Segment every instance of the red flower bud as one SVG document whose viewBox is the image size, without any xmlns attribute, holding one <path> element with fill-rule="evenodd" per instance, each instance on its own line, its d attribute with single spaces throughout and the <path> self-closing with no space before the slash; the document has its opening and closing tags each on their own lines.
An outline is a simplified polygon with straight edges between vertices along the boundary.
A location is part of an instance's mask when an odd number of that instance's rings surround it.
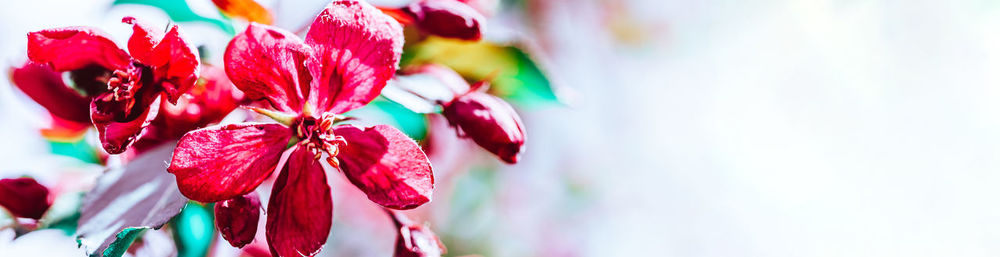
<svg viewBox="0 0 1000 257">
<path fill-rule="evenodd" d="M 525 138 L 525 134 L 520 117 L 508 103 L 497 97 L 481 92 L 473 91 L 459 97 L 444 107 L 443 113 L 452 125 L 457 127 L 464 136 L 468 137 L 482 147 L 496 155 L 502 160 L 512 164 L 517 162 L 522 151 Z"/>
<path fill-rule="evenodd" d="M 216 223 L 222 236 L 234 247 L 241 248 L 253 241 L 255 237 L 261 208 L 259 197 L 256 192 L 251 192 L 247 194 L 235 197 L 231 199 L 216 203 L 215 207 Z"/>
<path fill-rule="evenodd" d="M 480 40 L 483 34 L 485 17 L 480 13 L 465 3 L 454 0 L 422 0 L 411 4 L 403 9 L 403 11 L 410 14 L 413 18 L 415 24 L 422 30 L 434 35 L 442 37 L 476 41 Z"/>
<path fill-rule="evenodd" d="M 41 185 L 31 178 L 17 178 L 15 179 L 4 179 L 0 180 L 0 206 L 6 209 L 13 215 L 17 217 L 36 219 L 40 219 L 50 206 L 48 199 L 49 192 L 47 188 Z"/>
<path fill-rule="evenodd" d="M 396 247 L 393 257 L 439 257 L 447 251 L 434 232 L 427 227 L 421 225 L 413 224 L 404 214 L 394 211 L 386 210 L 392 219 L 397 229 L 397 234 Z"/>
</svg>

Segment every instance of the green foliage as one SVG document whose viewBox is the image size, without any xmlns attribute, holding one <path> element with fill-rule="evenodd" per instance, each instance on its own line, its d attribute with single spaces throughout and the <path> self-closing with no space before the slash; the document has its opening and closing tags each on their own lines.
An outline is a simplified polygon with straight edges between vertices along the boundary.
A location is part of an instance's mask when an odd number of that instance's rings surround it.
<svg viewBox="0 0 1000 257">
<path fill-rule="evenodd" d="M 219 15 L 223 18 L 211 18 L 199 15 L 192 10 L 185 0 L 115 0 L 112 5 L 131 4 L 145 5 L 155 7 L 164 11 L 173 21 L 180 22 L 203 22 L 211 24 L 231 35 L 235 35 L 235 31 L 230 20 L 223 15 Z"/>
<path fill-rule="evenodd" d="M 212 204 L 204 205 L 192 201 L 188 203 L 182 212 L 171 221 L 173 236 L 178 248 L 178 257 L 195 257 L 206 256 L 215 237 L 215 230 Z"/>
</svg>

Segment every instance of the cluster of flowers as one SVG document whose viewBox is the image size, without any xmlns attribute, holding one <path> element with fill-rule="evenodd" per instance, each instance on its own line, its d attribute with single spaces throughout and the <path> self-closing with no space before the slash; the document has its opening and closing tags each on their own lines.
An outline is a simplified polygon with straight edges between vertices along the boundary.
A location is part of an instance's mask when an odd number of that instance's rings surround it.
<svg viewBox="0 0 1000 257">
<path fill-rule="evenodd" d="M 102 148 L 110 154 L 138 155 L 158 144 L 178 142 L 167 171 L 175 175 L 180 192 L 191 200 L 216 203 L 216 222 L 223 237 L 235 247 L 243 247 L 254 239 L 261 208 L 255 189 L 276 170 L 280 170 L 274 183 L 267 208 L 266 238 L 273 256 L 316 255 L 330 233 L 333 209 L 326 168 L 338 169 L 373 202 L 383 206 L 399 230 L 396 256 L 438 256 L 444 248 L 430 230 L 410 222 L 405 216 L 392 210 L 412 209 L 431 201 L 434 182 L 431 165 L 419 144 L 394 127 L 383 125 L 364 127 L 342 123 L 353 119 L 342 114 L 370 103 L 396 74 L 403 49 L 403 25 L 411 25 L 428 34 L 465 40 L 481 40 L 485 18 L 465 0 L 422 0 L 402 8 L 377 8 L 358 0 L 335 0 L 316 16 L 304 39 L 277 27 L 252 23 L 230 41 L 225 52 L 223 68 L 201 63 L 197 49 L 186 40 L 177 24 L 162 32 L 130 16 L 121 20 L 134 28 L 125 52 L 98 29 L 71 26 L 28 33 L 28 63 L 11 70 L 11 79 L 22 92 L 48 110 L 57 123 L 92 125 L 97 130 Z M 453 98 L 439 103 L 446 118 L 459 132 L 508 163 L 515 163 L 523 149 L 524 133 L 520 119 L 507 102 L 483 92 L 486 80 L 471 86 L 444 66 L 429 66 L 413 70 L 450 78 Z M 16 216 L 38 220 L 49 206 L 46 188 L 29 178 L 0 180 L 0 205 Z M 205 127 L 218 122 L 240 106 L 273 119 L 275 123 L 251 122 Z M 63 80 L 63 73 L 68 73 L 69 85 Z"/>
</svg>

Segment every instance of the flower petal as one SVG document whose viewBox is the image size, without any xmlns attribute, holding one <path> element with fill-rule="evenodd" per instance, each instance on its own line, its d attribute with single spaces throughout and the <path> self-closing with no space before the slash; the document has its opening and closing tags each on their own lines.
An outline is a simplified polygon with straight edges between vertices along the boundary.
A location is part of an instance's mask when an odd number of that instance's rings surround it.
<svg viewBox="0 0 1000 257">
<path fill-rule="evenodd" d="M 343 0 L 335 0 L 318 15 L 307 34 L 305 41 L 315 51 L 313 57 L 306 61 L 306 65 L 313 77 L 309 101 L 316 104 L 319 111 L 324 112 L 342 113 L 363 106 L 378 96 L 382 89 L 395 72 L 402 53 L 403 37 L 402 30 L 398 22 L 363 1 Z"/>
<path fill-rule="evenodd" d="M 152 27 L 145 23 L 140 21 L 135 18 L 130 16 L 123 17 L 122 22 L 133 25 L 133 33 L 129 39 L 127 46 L 130 54 L 132 57 L 144 62 L 149 58 L 150 54 L 154 48 L 164 36 L 164 33 L 160 30 Z"/>
<path fill-rule="evenodd" d="M 197 49 L 184 40 L 178 26 L 174 25 L 161 40 L 144 59 L 138 59 L 144 64 L 151 66 L 155 77 L 154 80 L 159 82 L 170 103 L 176 103 L 177 99 L 197 82 L 200 68 L 200 62 Z"/>
<path fill-rule="evenodd" d="M 497 97 L 481 92 L 472 92 L 456 99 L 443 109 L 443 113 L 450 123 L 457 127 L 468 137 L 482 147 L 496 155 L 502 160 L 512 164 L 517 162 L 523 149 L 525 138 L 524 126 L 519 116 L 508 103 Z"/>
<path fill-rule="evenodd" d="M 156 115 L 159 107 L 151 106 L 159 95 L 153 88 L 147 86 L 139 89 L 134 99 L 115 100 L 112 92 L 107 92 L 93 99 L 90 106 L 91 119 L 98 131 L 102 146 L 109 154 L 119 154 L 125 151 L 129 146 Z"/>
<path fill-rule="evenodd" d="M 332 221 L 332 203 L 330 190 L 324 170 L 321 165 L 305 147 L 298 147 L 293 151 L 274 184 L 267 211 L 266 236 L 273 256 L 312 256 L 319 252 L 328 237 Z"/>
<path fill-rule="evenodd" d="M 112 70 L 129 65 L 131 58 L 110 39 L 104 33 L 94 29 L 82 27 L 66 27 L 32 32 L 28 33 L 28 56 L 31 61 L 50 65 L 56 71 L 60 72 L 79 69 L 89 66 L 96 65 Z"/>
<path fill-rule="evenodd" d="M 176 176 L 180 191 L 188 198 L 203 202 L 217 202 L 245 194 L 253 190 L 267 178 L 274 170 L 282 153 L 291 137 L 291 131 L 285 126 L 278 124 L 263 124 L 243 123 L 195 130 L 188 133 L 180 140 L 167 170 Z"/>
<path fill-rule="evenodd" d="M 301 110 L 305 93 L 311 77 L 303 65 L 304 61 L 309 55 L 311 51 L 293 34 L 279 28 L 252 23 L 244 32 L 235 36 L 228 46 L 224 58 L 226 73 L 236 86 L 245 93 L 250 100 L 266 100 L 277 110 L 287 112 L 297 112 Z"/>
<path fill-rule="evenodd" d="M 400 131 L 390 126 L 382 125 L 361 129 L 351 125 L 343 125 L 335 128 L 334 133 L 345 138 L 347 145 L 340 148 L 340 152 L 337 156 L 340 162 L 340 167 L 349 180 L 358 187 L 374 202 L 386 207 L 396 209 L 411 209 L 430 201 L 434 182 L 431 166 L 425 154 L 413 140 Z"/>
<path fill-rule="evenodd" d="M 431 34 L 442 37 L 476 41 L 482 39 L 485 17 L 478 11 L 466 4 L 456 0 L 422 0 L 408 5 L 404 10 L 412 15 L 418 27 L 423 30 Z"/>
<path fill-rule="evenodd" d="M 69 121 L 80 123 L 90 123 L 90 119 L 88 110 L 90 102 L 87 98 L 83 96 L 65 84 L 60 73 L 53 71 L 49 66 L 29 62 L 22 66 L 17 68 L 12 68 L 10 75 L 14 85 L 40 105 L 45 108 L 54 116 Z"/>
<path fill-rule="evenodd" d="M 234 247 L 241 248 L 253 241 L 256 234 L 261 207 L 259 197 L 256 192 L 251 191 L 250 193 L 232 198 L 226 201 L 220 202 L 215 205 L 215 213 L 216 223 L 221 235 Z"/>
<path fill-rule="evenodd" d="M 32 178 L 16 178 L 14 179 L 0 179 L 0 207 L 7 209 L 13 216 L 35 219 L 40 219 L 50 206 L 48 199 L 49 192 L 47 188 L 41 185 Z"/>
</svg>

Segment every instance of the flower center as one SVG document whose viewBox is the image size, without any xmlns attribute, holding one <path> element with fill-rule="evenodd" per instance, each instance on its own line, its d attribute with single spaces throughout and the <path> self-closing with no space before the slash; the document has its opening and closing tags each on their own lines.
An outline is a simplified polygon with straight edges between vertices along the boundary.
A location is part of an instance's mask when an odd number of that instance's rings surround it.
<svg viewBox="0 0 1000 257">
<path fill-rule="evenodd" d="M 348 145 L 346 141 L 342 136 L 336 135 L 333 133 L 334 124 L 346 118 L 330 113 L 325 113 L 319 118 L 306 115 L 301 116 L 295 120 L 292 127 L 295 129 L 296 136 L 300 139 L 299 146 L 305 148 L 314 154 L 314 158 L 318 160 L 322 157 L 322 153 L 327 153 L 328 156 L 326 160 L 332 167 L 339 167 L 339 161 L 335 158 L 339 152 L 339 147 Z"/>
<path fill-rule="evenodd" d="M 111 75 L 107 82 L 108 90 L 112 92 L 114 100 L 117 101 L 132 99 L 140 87 L 139 82 L 142 77 L 142 68 L 137 63 L 129 66 L 126 70 L 115 70 Z"/>
</svg>

